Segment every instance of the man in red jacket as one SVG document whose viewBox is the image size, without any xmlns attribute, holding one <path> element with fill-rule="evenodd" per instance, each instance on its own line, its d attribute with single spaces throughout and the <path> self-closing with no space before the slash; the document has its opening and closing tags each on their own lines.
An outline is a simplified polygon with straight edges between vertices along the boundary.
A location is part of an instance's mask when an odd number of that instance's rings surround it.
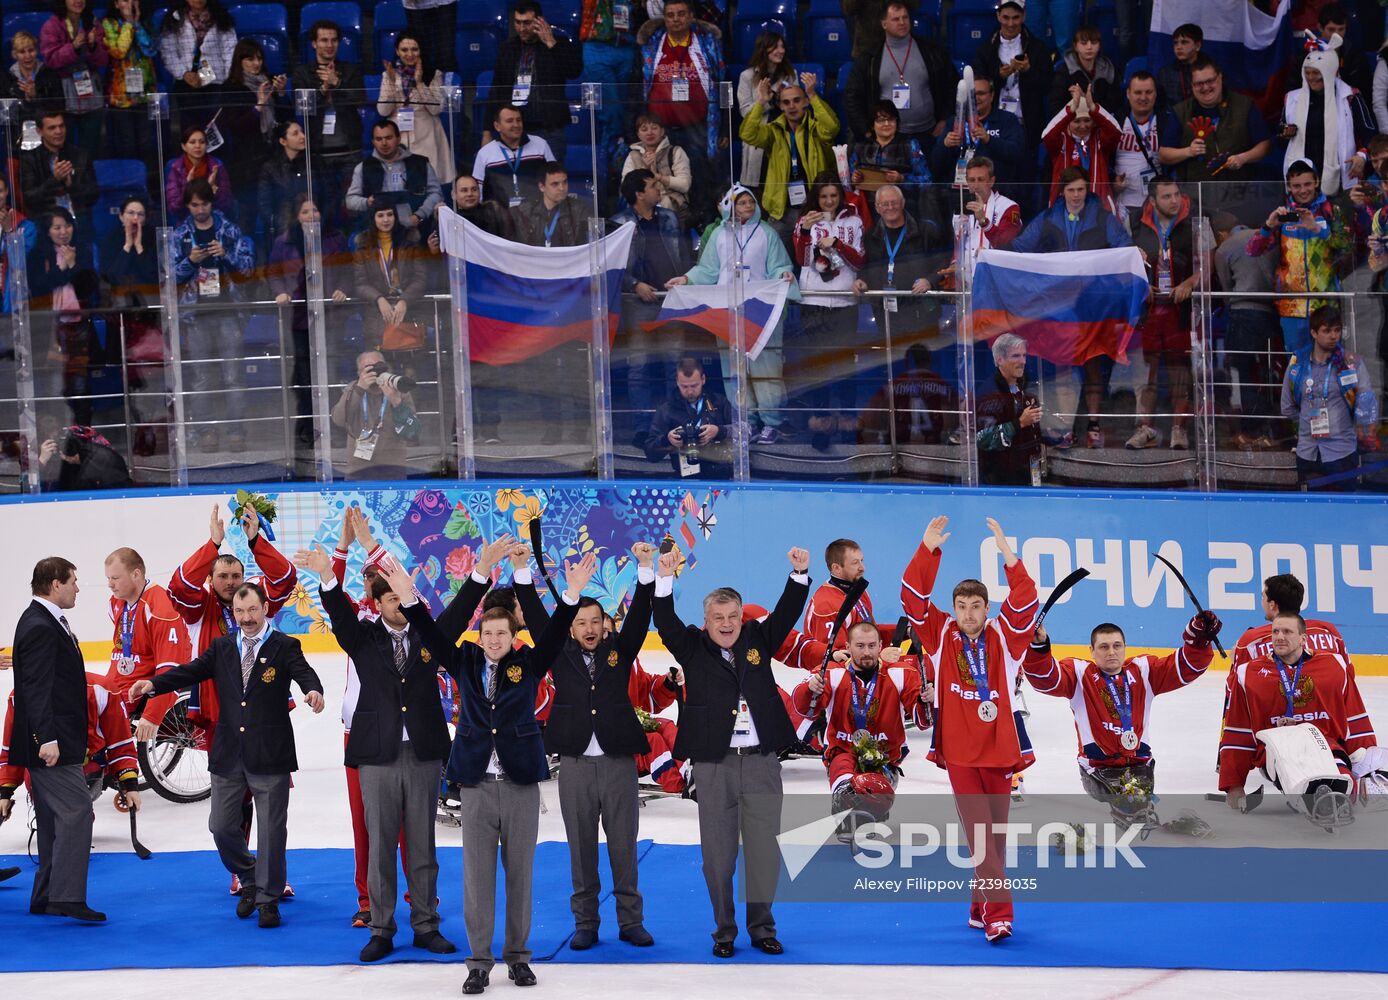
<svg viewBox="0 0 1388 1000">
<path fill-rule="evenodd" d="M 1031 638 L 1037 610 L 1037 589 L 993 517 L 986 520 L 1005 562 L 1009 593 L 998 618 L 989 619 L 989 594 L 984 584 L 974 578 L 961 581 L 952 590 L 953 617 L 931 601 L 949 519 L 941 516 L 932 519 L 902 579 L 901 604 L 933 669 L 935 726 L 929 758 L 947 771 L 971 850 L 980 856 L 968 925 L 984 930 L 988 942 L 997 942 L 1012 934 L 1013 906 L 1010 892 L 1005 887 L 1004 833 L 996 826 L 1007 823 L 1012 777 L 1035 761 L 1019 712 L 1013 711 L 1012 692 Z M 973 845 L 974 824 L 993 824 L 994 831 L 984 844 Z"/>
</svg>

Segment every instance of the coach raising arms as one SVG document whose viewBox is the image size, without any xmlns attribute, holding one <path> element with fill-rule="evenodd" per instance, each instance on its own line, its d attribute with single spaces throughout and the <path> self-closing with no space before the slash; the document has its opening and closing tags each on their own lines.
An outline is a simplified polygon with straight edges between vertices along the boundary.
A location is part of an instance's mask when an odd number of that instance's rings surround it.
<svg viewBox="0 0 1388 1000">
<path fill-rule="evenodd" d="M 240 877 L 242 889 L 236 912 L 243 919 L 258 909 L 261 928 L 280 926 L 278 905 L 286 880 L 287 811 L 291 773 L 298 769 L 294 736 L 289 716 L 290 678 L 304 691 L 306 704 L 317 714 L 325 708 L 321 680 L 306 661 L 297 639 L 276 631 L 268 621 L 266 595 L 259 585 L 247 583 L 235 590 L 232 602 L 237 634 L 216 637 L 206 651 L 186 664 L 133 684 L 128 692 L 131 700 L 162 694 L 210 680 L 214 683 L 221 708 L 209 758 L 212 786 L 209 828 L 226 870 Z M 256 856 L 248 851 L 242 827 L 242 801 L 248 789 L 254 798 L 258 836 Z"/>
<path fill-rule="evenodd" d="M 793 569 L 775 609 L 764 621 L 743 622 L 741 594 L 730 588 L 716 588 L 704 598 L 704 630 L 685 625 L 676 614 L 673 597 L 674 572 L 681 556 L 673 551 L 661 555 L 653 600 L 654 619 L 662 641 L 685 671 L 686 691 L 674 756 L 692 761 L 704 874 L 716 921 L 713 952 L 718 958 L 732 957 L 737 930 L 733 885 L 740 831 L 745 852 L 746 924 L 753 946 L 771 955 L 782 953 L 770 907 L 780 866 L 775 836 L 779 833 L 782 784 L 778 752 L 795 741 L 795 734 L 774 680 L 771 658 L 795 626 L 809 593 L 809 553 L 796 547 L 787 554 Z"/>
<path fill-rule="evenodd" d="M 39 867 L 33 882 L 30 913 L 68 916 L 81 921 L 100 922 L 107 918 L 86 904 L 87 876 L 92 842 L 93 810 L 83 771 L 87 748 L 87 688 L 82 654 L 64 613 L 74 608 L 78 591 L 75 565 L 62 557 L 48 557 L 36 563 L 30 584 L 33 599 L 19 619 L 14 641 L 14 712 L 9 763 L 28 768 L 37 820 Z"/>
</svg>

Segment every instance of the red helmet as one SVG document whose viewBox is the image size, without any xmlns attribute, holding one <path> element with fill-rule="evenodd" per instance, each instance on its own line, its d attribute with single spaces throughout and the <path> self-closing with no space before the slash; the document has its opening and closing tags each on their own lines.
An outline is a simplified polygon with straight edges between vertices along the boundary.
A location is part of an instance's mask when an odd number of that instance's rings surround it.
<svg viewBox="0 0 1388 1000">
<path fill-rule="evenodd" d="M 886 819 L 894 802 L 895 792 L 890 780 L 880 772 L 855 773 L 850 780 L 850 786 L 856 798 L 855 807 L 872 815 L 876 821 L 882 821 Z"/>
</svg>

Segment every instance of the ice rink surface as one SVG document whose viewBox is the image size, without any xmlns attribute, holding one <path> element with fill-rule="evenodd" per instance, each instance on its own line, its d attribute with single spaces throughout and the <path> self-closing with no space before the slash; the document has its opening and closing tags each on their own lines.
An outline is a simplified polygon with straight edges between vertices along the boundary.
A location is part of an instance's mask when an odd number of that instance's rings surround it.
<svg viewBox="0 0 1388 1000">
<path fill-rule="evenodd" d="M 807 943 L 787 939 L 786 966 L 537 964 L 540 991 L 572 1000 L 612 996 L 727 997 L 732 990 L 739 1000 L 786 1000 L 788 992 L 886 997 L 902 996 L 1057 997 L 1067 998 L 1172 997 L 1274 998 L 1325 995 L 1340 1000 L 1388 996 L 1388 975 L 1184 970 L 915 966 L 890 965 L 893 950 L 911 945 L 884 936 L 881 953 L 865 957 L 862 966 L 795 966 L 793 954 Z M 404 963 L 372 968 L 353 963 L 336 966 L 99 972 L 0 974 L 0 997 L 19 1000 L 120 995 L 254 996 L 261 1000 L 352 997 L 395 998 L 459 994 L 463 967 Z M 340 705 L 346 664 L 343 654 L 316 654 L 308 657 L 324 682 L 328 705 L 316 716 L 301 704 L 293 713 L 300 764 L 290 802 L 289 848 L 352 847 L 343 768 Z M 1215 789 L 1214 766 L 1225 674 L 1213 672 L 1189 687 L 1158 698 L 1148 733 L 1158 762 L 1158 792 L 1199 794 Z M 1024 775 L 1027 793 L 1079 792 L 1073 720 L 1066 702 L 1027 690 L 1028 729 L 1039 759 Z M 141 839 L 153 850 L 152 874 L 161 851 L 211 851 L 206 802 L 189 805 L 172 804 L 149 792 L 140 820 Z M 658 799 L 642 808 L 640 836 L 664 843 L 697 843 L 696 805 L 688 800 Z M 898 793 L 949 791 L 944 773 L 925 760 L 925 738 L 912 732 L 913 751 Z M 112 807 L 109 793 L 96 805 L 95 851 L 130 850 L 128 823 Z M 824 768 L 816 760 L 787 761 L 783 777 L 787 794 L 825 791 Z M 24 855 L 28 804 L 21 789 L 12 821 L 0 828 L 0 855 Z M 1388 719 L 1388 678 L 1366 677 L 1359 682 L 1371 718 Z M 555 785 L 543 788 L 542 840 L 564 840 Z M 1387 928 L 1345 927 L 1345 947 L 1381 948 Z M 460 891 L 441 886 L 444 915 L 456 919 L 461 940 Z M 641 658 L 646 669 L 659 673 L 673 662 L 665 653 L 648 653 Z M 703 937 L 711 927 L 710 912 L 692 913 L 689 933 Z M 120 900 L 91 899 L 92 906 L 108 911 L 114 929 L 119 928 Z M 456 830 L 439 827 L 440 846 L 461 844 Z M 503 971 L 486 994 L 511 995 Z M 789 686 L 804 675 L 777 667 L 781 681 Z M 0 700 L 9 694 L 12 676 L 0 671 Z M 1025 903 L 1018 904 L 1018 934 L 1026 934 Z M 1268 926 L 1269 947 L 1278 947 L 1276 926 Z M 1191 934 L 1217 933 L 1217 928 L 1191 927 Z M 344 920 L 355 901 L 343 899 Z M 1231 623 L 1225 633 L 1235 635 L 1242 623 Z M 647 899 L 648 909 L 660 907 L 660 899 Z"/>
</svg>

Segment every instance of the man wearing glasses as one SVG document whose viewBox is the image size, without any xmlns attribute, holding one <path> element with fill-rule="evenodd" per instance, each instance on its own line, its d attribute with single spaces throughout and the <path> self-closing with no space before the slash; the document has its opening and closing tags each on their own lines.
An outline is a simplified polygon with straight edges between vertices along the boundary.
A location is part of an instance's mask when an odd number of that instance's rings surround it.
<svg viewBox="0 0 1388 1000">
<path fill-rule="evenodd" d="M 1246 95 L 1226 90 L 1222 74 L 1212 59 L 1201 53 L 1191 65 L 1192 96 L 1177 103 L 1169 114 L 1166 126 L 1158 130 L 1163 142 L 1158 157 L 1183 182 L 1224 182 L 1224 187 L 1210 190 L 1204 195 L 1204 206 L 1208 211 L 1214 201 L 1234 200 L 1216 195 L 1217 190 L 1233 196 L 1229 183 L 1246 179 L 1244 168 L 1263 159 L 1271 149 L 1271 138 L 1264 119 Z"/>
</svg>

